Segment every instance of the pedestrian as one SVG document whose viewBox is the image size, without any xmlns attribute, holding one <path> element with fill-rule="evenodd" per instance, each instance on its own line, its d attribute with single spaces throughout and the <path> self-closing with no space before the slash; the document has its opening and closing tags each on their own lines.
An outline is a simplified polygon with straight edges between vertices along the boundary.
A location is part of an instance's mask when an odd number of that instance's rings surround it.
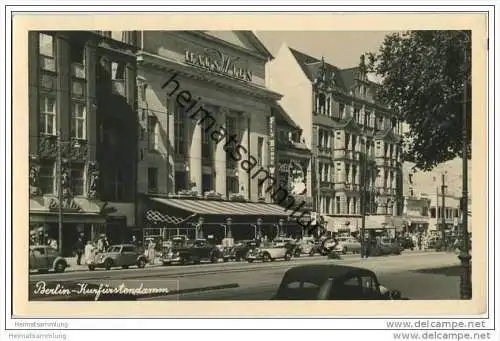
<svg viewBox="0 0 500 341">
<path fill-rule="evenodd" d="M 91 265 L 94 263 L 95 253 L 95 247 L 91 241 L 89 240 L 86 245 L 84 249 L 84 260 L 86 264 L 90 266 Z"/>
<path fill-rule="evenodd" d="M 56 240 L 55 239 L 51 239 L 51 240 L 49 244 L 50 247 L 56 250 L 58 249 L 58 245 Z"/>
<path fill-rule="evenodd" d="M 423 240 L 422 242 L 423 237 L 422 239 L 422 234 L 419 234 L 418 239 L 418 246 L 419 250 L 422 250 L 422 246 Z"/>
<path fill-rule="evenodd" d="M 74 246 L 74 253 L 75 251 L 77 265 L 81 265 L 81 261 L 84 250 L 84 243 L 81 237 L 80 236 Z"/>
<path fill-rule="evenodd" d="M 136 247 L 137 245 L 137 239 L 135 235 L 133 235 L 132 238 L 131 244 L 135 245 Z"/>
</svg>

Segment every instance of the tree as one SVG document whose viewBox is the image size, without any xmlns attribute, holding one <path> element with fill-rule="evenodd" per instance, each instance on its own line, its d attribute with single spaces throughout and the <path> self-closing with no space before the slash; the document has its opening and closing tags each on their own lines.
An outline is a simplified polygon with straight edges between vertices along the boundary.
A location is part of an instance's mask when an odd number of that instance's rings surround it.
<svg viewBox="0 0 500 341">
<path fill-rule="evenodd" d="M 368 54 L 369 70 L 383 79 L 376 95 L 377 99 L 396 112 L 400 120 L 408 124 L 409 130 L 404 139 L 405 160 L 414 162 L 417 169 L 430 170 L 439 163 L 453 159 L 461 154 L 463 144 L 462 131 L 464 92 L 464 83 L 467 83 L 467 97 L 468 137 L 467 141 L 470 159 L 471 113 L 470 107 L 471 81 L 470 72 L 471 54 L 470 31 L 409 31 L 401 33 L 395 33 L 386 36 L 378 52 Z"/>
</svg>

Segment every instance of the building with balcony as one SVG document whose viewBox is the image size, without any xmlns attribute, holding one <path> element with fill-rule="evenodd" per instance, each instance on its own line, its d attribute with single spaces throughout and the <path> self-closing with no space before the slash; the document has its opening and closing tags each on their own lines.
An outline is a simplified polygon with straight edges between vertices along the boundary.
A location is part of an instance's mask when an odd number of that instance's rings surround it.
<svg viewBox="0 0 500 341">
<path fill-rule="evenodd" d="M 30 229 L 41 230 L 45 238 L 59 239 L 58 214 L 62 208 L 62 252 L 66 255 L 70 254 L 78 236 L 83 235 L 84 239 L 92 239 L 101 233 L 106 233 L 111 241 L 120 242 L 135 223 L 135 158 L 130 156 L 130 150 L 135 150 L 136 123 L 135 114 L 135 53 L 133 33 L 122 34 L 117 41 L 109 35 L 93 31 L 57 31 L 43 32 L 31 31 L 29 35 L 29 136 L 30 172 Z"/>
<path fill-rule="evenodd" d="M 363 210 L 370 217 L 377 216 L 372 225 L 383 224 L 394 224 L 393 216 L 400 216 L 402 209 L 402 163 L 401 124 L 388 108 L 373 99 L 377 84 L 368 80 L 365 62 L 363 55 L 357 68 L 340 69 L 326 62 L 324 58 L 318 59 L 289 47 L 284 44 L 275 58 L 269 64 L 269 76 L 268 87 L 284 95 L 279 104 L 302 129 L 305 145 L 312 150 L 312 161 L 308 167 L 307 187 L 313 189 L 314 207 L 317 212 L 326 216 L 329 229 L 355 231 L 361 227 L 361 217 Z M 370 219 L 367 218 L 367 228 L 371 227 Z"/>
<path fill-rule="evenodd" d="M 234 225 L 233 235 L 238 238 L 254 238 L 252 225 L 261 217 L 264 225 L 277 223 L 280 217 L 287 217 L 283 207 L 272 204 L 272 192 L 267 190 L 272 172 L 270 160 L 270 113 L 281 95 L 266 88 L 266 63 L 272 56 L 253 33 L 248 31 L 142 31 L 139 38 L 138 69 L 138 119 L 139 123 L 138 176 L 137 186 L 144 228 L 152 234 L 161 234 L 161 229 L 171 229 L 185 233 L 202 218 L 204 234 L 220 239 L 225 232 L 221 225 L 226 217 L 231 217 Z"/>
<path fill-rule="evenodd" d="M 270 132 L 270 161 L 272 166 L 275 170 L 274 175 L 280 188 L 285 189 L 289 197 L 293 198 L 294 208 L 301 207 L 295 215 L 306 227 L 312 218 L 310 212 L 314 210 L 313 203 L 313 196 L 312 188 L 307 187 L 308 180 L 311 176 L 310 169 L 311 156 L 312 156 L 311 150 L 307 147 L 302 136 L 302 130 L 284 110 L 279 104 L 272 109 Z M 291 204 L 286 200 L 279 200 L 282 198 L 275 198 L 275 202 L 280 202 L 282 206 L 286 207 Z"/>
</svg>

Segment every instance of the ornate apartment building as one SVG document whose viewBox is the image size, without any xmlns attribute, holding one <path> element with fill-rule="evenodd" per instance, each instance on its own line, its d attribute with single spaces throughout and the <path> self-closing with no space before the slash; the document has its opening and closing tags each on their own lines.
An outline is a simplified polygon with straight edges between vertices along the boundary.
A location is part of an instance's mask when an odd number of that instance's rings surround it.
<svg viewBox="0 0 500 341">
<path fill-rule="evenodd" d="M 136 161 L 130 151 L 136 150 L 136 114 L 135 110 L 136 72 L 134 33 L 128 31 L 114 40 L 110 32 L 84 31 L 55 31 L 45 32 L 31 31 L 29 35 L 29 146 L 30 168 L 30 227 L 32 231 L 40 231 L 47 238 L 59 239 L 58 214 L 62 208 L 62 254 L 70 254 L 78 236 L 83 234 L 86 239 L 93 239 L 97 234 L 106 232 L 112 241 L 120 241 L 126 228 L 134 225 L 135 215 L 134 205 L 135 193 Z"/>
<path fill-rule="evenodd" d="M 348 229 L 352 231 L 361 226 L 361 216 L 363 211 L 369 216 L 400 216 L 402 208 L 402 162 L 401 125 L 390 110 L 374 100 L 376 84 L 368 80 L 366 67 L 363 55 L 357 68 L 339 69 L 333 65 L 283 45 L 275 58 L 269 65 L 269 87 L 284 95 L 280 102 L 282 106 L 302 129 L 305 145 L 312 150 L 312 161 L 308 170 L 312 176 L 308 178 L 308 188 L 313 188 L 314 206 L 317 212 L 327 217 L 328 228 L 335 230 Z M 386 220 L 381 224 L 389 224 Z"/>
</svg>

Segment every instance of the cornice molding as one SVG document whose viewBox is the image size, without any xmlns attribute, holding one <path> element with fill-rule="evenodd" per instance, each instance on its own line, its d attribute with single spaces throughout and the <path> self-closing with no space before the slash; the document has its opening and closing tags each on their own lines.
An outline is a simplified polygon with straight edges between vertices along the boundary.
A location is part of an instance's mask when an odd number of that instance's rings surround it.
<svg viewBox="0 0 500 341">
<path fill-rule="evenodd" d="M 150 66 L 163 71 L 175 71 L 189 78 L 214 84 L 221 88 L 226 89 L 247 95 L 248 96 L 268 101 L 270 105 L 274 105 L 276 101 L 282 98 L 282 95 L 268 89 L 249 84 L 244 83 L 226 76 L 207 72 L 203 69 L 181 63 L 176 60 L 163 57 L 143 51 L 138 52 L 137 60 L 138 66 Z"/>
</svg>

